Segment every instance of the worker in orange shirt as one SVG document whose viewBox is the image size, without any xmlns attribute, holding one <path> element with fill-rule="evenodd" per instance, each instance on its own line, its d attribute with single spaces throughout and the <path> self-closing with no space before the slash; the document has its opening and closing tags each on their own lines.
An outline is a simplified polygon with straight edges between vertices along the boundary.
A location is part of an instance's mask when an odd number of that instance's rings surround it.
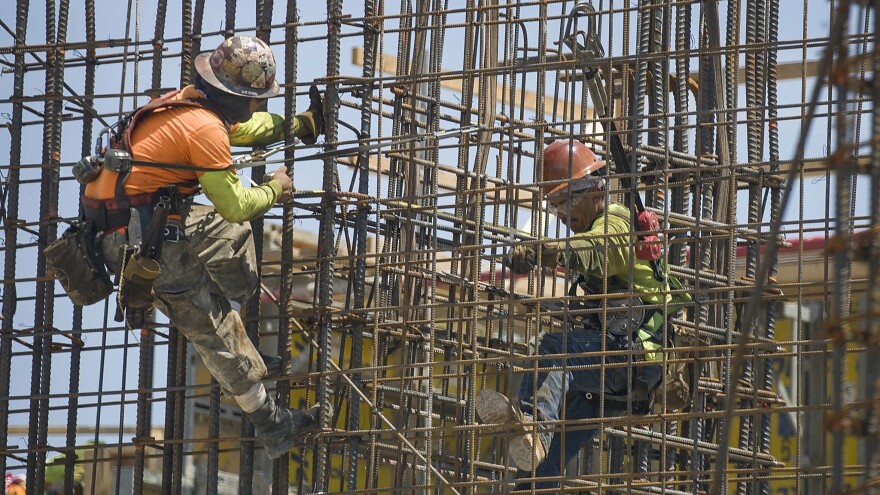
<svg viewBox="0 0 880 495">
<path fill-rule="evenodd" d="M 290 201 L 294 189 L 286 167 L 282 166 L 265 183 L 245 189 L 231 166 L 231 139 L 238 145 L 266 144 L 283 138 L 283 118 L 255 110 L 264 100 L 279 93 L 273 51 L 261 40 L 248 36 L 235 36 L 224 41 L 213 53 L 202 53 L 195 59 L 195 84 L 164 96 L 135 113 L 128 128 L 121 135 L 120 149 L 129 149 L 134 164 L 128 170 L 110 171 L 107 166 L 86 186 L 83 202 L 86 216 L 98 233 L 98 250 L 111 272 L 128 274 L 127 266 L 152 255 L 158 266 L 156 279 L 138 294 L 124 290 L 126 308 L 147 308 L 152 304 L 169 318 L 174 326 L 190 340 L 213 377 L 229 392 L 254 425 L 256 434 L 271 459 L 283 456 L 306 434 L 318 426 L 320 409 L 291 410 L 276 402 L 261 382 L 268 371 L 265 362 L 247 335 L 239 310 L 256 291 L 259 283 L 253 237 L 248 221 L 266 213 L 274 204 Z M 294 134 L 306 143 L 313 143 L 323 131 L 323 116 L 320 95 L 313 87 L 311 108 L 295 117 Z M 166 208 L 167 222 L 159 227 L 159 241 L 152 252 L 149 241 L 159 206 Z M 214 206 L 196 205 L 191 198 L 200 188 Z M 139 246 L 138 257 L 125 258 L 126 246 Z M 123 275 L 123 284 L 135 285 Z"/>
</svg>

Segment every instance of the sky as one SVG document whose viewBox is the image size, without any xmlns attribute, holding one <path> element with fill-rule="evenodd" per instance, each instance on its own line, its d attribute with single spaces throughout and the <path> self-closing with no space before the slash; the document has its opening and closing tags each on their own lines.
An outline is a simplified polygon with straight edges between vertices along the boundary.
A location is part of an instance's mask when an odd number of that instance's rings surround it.
<svg viewBox="0 0 880 495">
<path fill-rule="evenodd" d="M 108 346 L 138 341 L 137 332 L 92 332 L 85 337 L 91 350 L 85 353 L 79 387 L 84 391 L 129 389 L 128 398 L 133 400 L 137 374 L 137 353 L 117 351 L 99 352 L 96 345 L 106 336 Z M 156 11 L 156 0 L 141 0 L 129 3 L 113 0 L 97 0 L 97 37 L 101 40 L 121 39 L 150 40 L 153 34 Z M 301 28 L 296 82 L 301 85 L 296 107 L 301 110 L 307 108 L 306 83 L 326 74 L 326 45 L 319 38 L 326 33 L 324 4 L 317 2 L 300 2 L 300 20 L 315 23 Z M 152 67 L 149 55 L 144 55 L 143 62 L 126 65 L 124 80 L 120 64 L 98 66 L 98 94 L 140 91 L 150 88 Z M 835 187 L 823 178 L 805 180 L 803 192 L 796 183 L 786 220 L 807 219 L 826 218 L 826 186 Z M 39 176 L 37 170 L 22 170 L 20 218 L 36 222 L 39 212 Z M 41 161 L 42 127 L 38 116 L 25 111 L 22 163 L 35 164 Z M 29 394 L 31 361 L 23 346 L 15 343 L 12 376 L 12 397 L 23 397 Z M 779 37 L 781 41 L 801 39 L 803 14 L 801 2 L 785 0 Z M 834 141 L 826 118 L 816 118 L 805 150 L 808 157 L 824 156 Z M 807 37 L 826 37 L 829 27 L 828 1 L 808 0 Z M 61 162 L 75 162 L 81 155 L 82 123 L 70 122 L 63 125 Z M 31 2 L 28 18 L 27 44 L 45 44 L 44 3 Z M 319 161 L 295 165 L 295 185 L 300 190 L 321 188 Z M 461 67 L 463 29 L 451 29 L 446 34 L 443 67 Z M 64 394 L 69 388 L 69 361 L 64 353 L 54 356 L 51 389 L 53 394 Z M 781 158 L 792 159 L 800 125 L 798 119 L 780 122 Z M 71 2 L 68 42 L 85 41 L 85 16 L 81 2 Z M 0 124 L 8 124 L 12 109 L 8 99 L 12 94 L 13 75 L 4 69 L 0 81 Z M 61 216 L 76 216 L 78 185 L 69 179 L 61 183 Z M 101 99 L 94 106 L 101 112 L 130 111 L 147 98 Z M 361 68 L 350 63 L 350 51 L 363 42 L 359 35 L 343 39 L 341 73 L 360 77 Z M 103 407 L 101 423 L 133 425 L 135 410 L 131 405 L 122 412 L 116 407 Z M 203 32 L 223 30 L 225 15 L 220 2 L 210 2 L 203 23 Z M 803 89 L 801 81 L 785 81 L 779 85 L 780 105 L 798 103 Z M 18 254 L 17 277 L 32 277 L 36 248 L 22 248 Z M 180 37 L 180 1 L 171 0 L 165 37 L 169 39 Z M 44 93 L 44 72 L 31 70 L 25 78 L 24 92 L 27 97 Z M 173 88 L 179 84 L 179 61 L 170 59 L 163 61 L 162 87 Z M 33 300 L 20 302 L 14 324 L 18 330 L 33 326 Z M 240 1 L 235 24 L 239 28 L 254 27 L 254 2 Z M 64 330 L 70 327 L 72 309 L 65 299 L 56 300 L 55 326 Z M 383 53 L 397 52 L 396 20 L 386 21 Z M 97 329 L 105 326 L 104 308 L 98 305 L 86 309 L 86 326 Z M 84 69 L 68 68 L 65 81 L 80 95 L 84 91 Z M 22 412 L 10 416 L 10 425 L 26 425 L 28 401 L 14 400 L 11 407 Z M 869 185 L 864 181 L 858 182 L 857 214 L 866 214 Z M 10 133 L 0 130 L 0 163 L 9 163 Z M 0 18 L 15 30 L 14 1 L 5 2 Z M 779 51 L 779 62 L 802 60 L 801 48 Z M 161 387 L 164 381 L 162 349 L 157 355 L 155 385 Z M 344 2 L 344 13 L 362 17 L 362 2 Z M 343 107 L 341 118 L 357 126 L 360 112 Z M 80 412 L 81 424 L 94 424 L 97 420 L 94 407 Z M 209 35 L 202 42 L 203 50 L 213 49 L 222 39 L 220 35 Z M 738 154 L 742 163 L 746 155 L 744 126 L 740 126 Z M 280 1 L 274 10 L 273 24 L 284 23 L 285 7 Z M 33 296 L 35 283 L 22 283 L 17 286 L 19 296 Z M 50 423 L 63 425 L 66 420 L 63 410 L 51 412 Z M 283 98 L 271 99 L 268 110 L 283 114 Z M 0 30 L 0 48 L 13 45 L 13 38 Z M 780 116 L 799 116 L 800 108 L 781 108 Z M 386 136 L 391 133 L 391 121 L 383 118 L 381 133 Z M 153 416 L 159 424 L 165 416 L 160 406 L 154 408 Z M 357 34 L 361 28 L 344 24 L 343 34 Z M 36 241 L 27 233 L 19 230 L 19 243 Z M 354 139 L 352 132 L 340 128 L 340 139 Z M 806 58 L 815 60 L 820 49 L 810 47 Z M 270 38 L 280 42 L 284 31 L 276 28 Z M 133 8 L 132 23 L 126 26 L 126 7 Z M 530 44 L 534 46 L 537 28 L 529 27 Z M 621 44 L 619 36 L 610 53 L 620 54 Z M 455 101 L 459 96 L 445 90 L 442 98 Z M 740 221 L 745 221 L 743 196 L 738 213 Z M 27 438 L 9 439 L 11 444 L 26 445 Z M 300 222 L 299 227 L 315 230 L 315 223 Z M 63 406 L 67 399 L 53 398 L 50 404 Z M 85 50 L 70 50 L 68 56 L 79 57 Z M 535 14 L 534 8 L 524 9 L 522 18 Z M 548 35 L 552 41 L 558 35 L 553 24 Z M 615 32 L 622 33 L 622 19 L 614 24 Z M 450 22 L 462 22 L 463 15 L 450 16 Z M 455 163 L 455 156 L 443 156 L 444 163 Z M 283 60 L 279 59 L 278 76 L 284 75 Z M 745 102 L 745 89 L 741 85 L 739 102 Z M 177 42 L 168 45 L 170 51 L 180 50 Z M 32 103 L 34 110 L 42 111 L 42 103 Z M 451 6 L 464 5 L 461 0 L 449 2 Z M 63 169 L 62 176 L 70 178 L 69 169 Z M 11 55 L 1 55 L 8 62 L 14 61 Z M 104 49 L 98 53 L 115 52 L 119 49 Z M 282 52 L 283 46 L 275 46 L 276 55 Z M 869 132 L 864 124 L 862 141 Z M 723 14 L 728 2 L 720 2 Z M 113 327 L 111 305 L 109 325 Z M 387 5 L 388 11 L 399 7 Z M 812 89 L 812 79 L 805 89 Z M 96 123 L 93 137 L 100 127 Z M 854 16 L 858 24 L 864 21 Z"/>
</svg>

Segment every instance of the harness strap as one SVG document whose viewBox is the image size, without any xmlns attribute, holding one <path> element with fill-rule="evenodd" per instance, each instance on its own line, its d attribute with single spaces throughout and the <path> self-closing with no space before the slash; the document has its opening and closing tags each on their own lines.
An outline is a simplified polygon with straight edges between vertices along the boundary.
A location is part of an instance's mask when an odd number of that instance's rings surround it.
<svg viewBox="0 0 880 495">
<path fill-rule="evenodd" d="M 115 143 L 111 143 L 114 147 L 131 153 L 132 149 L 131 137 L 133 130 L 141 120 L 153 112 L 159 109 L 176 107 L 177 108 L 201 108 L 215 113 L 229 132 L 230 127 L 226 115 L 218 105 L 205 98 L 193 98 L 177 100 L 171 100 L 180 93 L 180 90 L 175 90 L 165 94 L 158 98 L 151 100 L 150 102 L 136 110 L 124 119 L 123 124 L 125 128 Z"/>
<path fill-rule="evenodd" d="M 124 173 L 118 173 L 114 188 L 114 198 L 107 200 L 99 200 L 83 196 L 82 200 L 86 217 L 94 222 L 98 231 L 106 231 L 128 226 L 131 217 L 130 208 L 157 203 L 157 196 L 166 188 L 161 188 L 154 193 L 145 193 L 129 196 L 125 190 L 125 184 L 130 174 L 130 170 Z M 229 127 L 227 119 L 221 108 L 209 100 L 201 98 L 171 100 L 181 92 L 177 90 L 167 93 L 139 108 L 124 118 L 120 125 L 124 128 L 118 138 L 111 141 L 111 147 L 132 153 L 131 135 L 133 131 L 144 118 L 157 110 L 165 108 L 201 108 L 215 113 L 228 131 Z M 176 187 L 195 187 L 199 185 L 198 180 L 190 180 L 170 185 Z"/>
<path fill-rule="evenodd" d="M 613 212 L 610 208 L 606 208 L 605 211 L 606 213 L 614 216 L 624 220 L 625 221 L 630 225 L 630 228 L 632 225 L 632 219 L 630 215 L 626 215 L 620 212 L 614 211 Z"/>
<path fill-rule="evenodd" d="M 131 208 L 150 207 L 158 203 L 161 198 L 166 196 L 172 199 L 171 206 L 173 214 L 179 214 L 179 202 L 189 196 L 181 196 L 177 191 L 170 193 L 169 188 L 177 186 L 166 186 L 152 193 L 143 193 L 131 196 L 125 196 L 126 203 L 120 203 L 117 199 L 103 200 L 98 200 L 84 196 L 82 198 L 85 217 L 94 223 L 96 231 L 103 232 L 114 230 L 124 227 L 128 227 L 131 217 Z"/>
</svg>

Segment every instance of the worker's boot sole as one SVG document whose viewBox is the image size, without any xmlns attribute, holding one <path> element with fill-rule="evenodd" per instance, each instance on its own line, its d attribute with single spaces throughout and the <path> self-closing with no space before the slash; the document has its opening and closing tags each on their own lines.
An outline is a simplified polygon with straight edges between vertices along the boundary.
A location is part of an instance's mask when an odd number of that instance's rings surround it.
<svg viewBox="0 0 880 495">
<path fill-rule="evenodd" d="M 508 446 L 509 456 L 518 469 L 525 471 L 532 471 L 533 452 L 535 460 L 535 466 L 539 465 L 546 458 L 546 450 L 537 434 L 533 431 L 534 427 L 528 427 L 524 425 L 526 419 L 521 411 L 504 395 L 494 390 L 484 389 L 475 397 L 475 407 L 481 421 L 486 424 L 496 424 L 509 425 L 522 431 L 511 437 Z"/>
<path fill-rule="evenodd" d="M 516 436 L 510 439 L 508 447 L 509 456 L 518 469 L 528 472 L 532 470 L 533 464 L 535 468 L 540 465 L 546 458 L 546 450 L 537 433 L 532 432 Z"/>
<path fill-rule="evenodd" d="M 248 415 L 255 428 L 256 437 L 263 446 L 267 455 L 271 460 L 286 456 L 292 448 L 303 447 L 306 443 L 306 437 L 320 430 L 320 409 L 318 405 L 306 410 L 279 408 L 275 402 L 271 403 L 267 402 L 261 409 Z M 327 412 L 332 418 L 333 412 L 332 407 Z"/>
<path fill-rule="evenodd" d="M 476 411 L 481 421 L 485 424 L 509 424 L 514 421 L 522 422 L 522 413 L 512 404 L 506 396 L 496 391 L 488 389 L 484 389 L 479 392 L 475 398 L 475 405 Z"/>
</svg>

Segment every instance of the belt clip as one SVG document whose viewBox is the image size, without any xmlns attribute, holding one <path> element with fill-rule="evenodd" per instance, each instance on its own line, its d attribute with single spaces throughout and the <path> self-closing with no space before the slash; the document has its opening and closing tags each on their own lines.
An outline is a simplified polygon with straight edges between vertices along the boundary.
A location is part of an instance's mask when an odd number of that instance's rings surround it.
<svg viewBox="0 0 880 495">
<path fill-rule="evenodd" d="M 165 241 L 177 243 L 183 238 L 182 232 L 180 226 L 173 224 L 166 224 L 164 230 L 164 237 Z"/>
</svg>

